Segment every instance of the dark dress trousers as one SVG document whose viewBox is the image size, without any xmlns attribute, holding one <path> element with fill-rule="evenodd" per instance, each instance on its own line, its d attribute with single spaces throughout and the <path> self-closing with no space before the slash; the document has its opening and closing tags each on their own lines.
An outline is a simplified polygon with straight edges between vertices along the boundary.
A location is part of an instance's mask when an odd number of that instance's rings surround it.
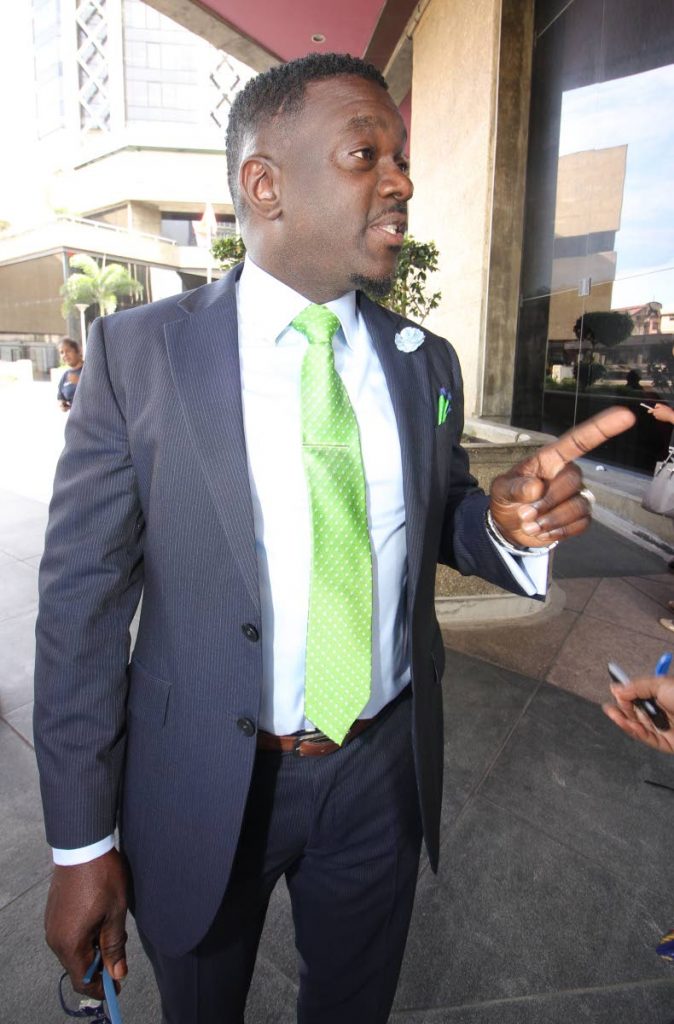
<svg viewBox="0 0 674 1024">
<path fill-rule="evenodd" d="M 193 949 L 208 931 L 227 887 L 251 782 L 261 684 L 260 605 L 252 508 L 243 428 L 235 289 L 237 267 L 216 284 L 97 320 L 91 329 L 86 363 L 66 431 L 66 447 L 59 464 L 40 576 L 35 705 L 35 730 L 48 842 L 59 849 L 86 846 L 111 833 L 118 824 L 132 873 L 135 915 L 144 935 L 161 952 L 172 957 Z M 407 608 L 412 680 L 412 746 L 425 844 L 432 867 L 437 865 L 443 755 L 441 686 L 445 655 L 434 610 L 434 571 L 438 560 L 517 591 L 484 528 L 487 499 L 477 487 L 460 444 L 463 414 L 460 369 L 451 345 L 425 330 L 425 342 L 413 353 L 400 352 L 393 339 L 410 322 L 359 295 L 360 307 L 385 374 L 397 421 L 402 453 L 408 559 Z M 451 410 L 444 424 L 436 425 L 439 388 L 451 392 Z M 128 628 L 143 592 L 138 639 L 131 660 Z"/>
</svg>

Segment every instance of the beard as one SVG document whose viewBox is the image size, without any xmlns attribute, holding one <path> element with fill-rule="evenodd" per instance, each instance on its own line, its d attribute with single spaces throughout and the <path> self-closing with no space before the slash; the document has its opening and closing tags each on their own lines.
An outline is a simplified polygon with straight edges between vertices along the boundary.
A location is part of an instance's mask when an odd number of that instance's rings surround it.
<svg viewBox="0 0 674 1024">
<path fill-rule="evenodd" d="M 383 299 L 389 294 L 393 286 L 395 278 L 395 274 L 390 274 L 386 276 L 377 278 L 355 274 L 350 276 L 350 281 L 354 288 L 361 290 L 374 299 Z"/>
</svg>

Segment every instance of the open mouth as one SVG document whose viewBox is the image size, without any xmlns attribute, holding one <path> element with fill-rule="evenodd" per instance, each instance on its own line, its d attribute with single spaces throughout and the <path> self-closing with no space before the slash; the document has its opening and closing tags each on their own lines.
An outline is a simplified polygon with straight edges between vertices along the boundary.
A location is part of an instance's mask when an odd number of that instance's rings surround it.
<svg viewBox="0 0 674 1024">
<path fill-rule="evenodd" d="M 389 241 L 402 245 L 406 228 L 406 224 L 402 222 L 392 221 L 381 221 L 370 225 L 372 230 L 387 237 Z"/>
</svg>

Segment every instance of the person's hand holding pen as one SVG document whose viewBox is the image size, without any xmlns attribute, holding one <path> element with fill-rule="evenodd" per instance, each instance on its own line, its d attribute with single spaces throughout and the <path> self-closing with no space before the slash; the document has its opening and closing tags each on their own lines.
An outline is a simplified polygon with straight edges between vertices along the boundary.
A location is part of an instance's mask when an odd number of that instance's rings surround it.
<svg viewBox="0 0 674 1024">
<path fill-rule="evenodd" d="M 674 425 L 674 411 L 667 405 L 663 403 L 657 403 L 654 405 L 650 405 L 643 402 L 639 404 L 646 409 L 649 415 L 662 422 L 666 422 Z"/>
<path fill-rule="evenodd" d="M 671 655 L 663 655 L 658 664 L 655 676 L 639 678 L 611 684 L 611 689 L 616 701 L 615 705 L 606 704 L 602 707 L 606 715 L 629 736 L 659 751 L 674 754 L 674 679 L 665 675 L 671 660 Z M 654 701 L 657 710 L 667 718 L 668 728 L 658 728 L 653 720 Z M 651 714 L 646 712 L 642 702 L 647 702 Z"/>
</svg>

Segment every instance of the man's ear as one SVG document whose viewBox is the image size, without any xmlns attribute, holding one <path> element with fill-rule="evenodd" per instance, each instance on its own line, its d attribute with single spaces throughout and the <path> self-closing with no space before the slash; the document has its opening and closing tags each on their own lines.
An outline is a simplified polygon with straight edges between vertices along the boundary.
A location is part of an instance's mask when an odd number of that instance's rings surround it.
<svg viewBox="0 0 674 1024">
<path fill-rule="evenodd" d="M 281 213 L 279 181 L 279 172 L 277 166 L 266 157 L 255 155 L 246 159 L 241 165 L 239 183 L 246 202 L 252 211 L 264 219 L 273 220 L 277 219 Z"/>
</svg>

